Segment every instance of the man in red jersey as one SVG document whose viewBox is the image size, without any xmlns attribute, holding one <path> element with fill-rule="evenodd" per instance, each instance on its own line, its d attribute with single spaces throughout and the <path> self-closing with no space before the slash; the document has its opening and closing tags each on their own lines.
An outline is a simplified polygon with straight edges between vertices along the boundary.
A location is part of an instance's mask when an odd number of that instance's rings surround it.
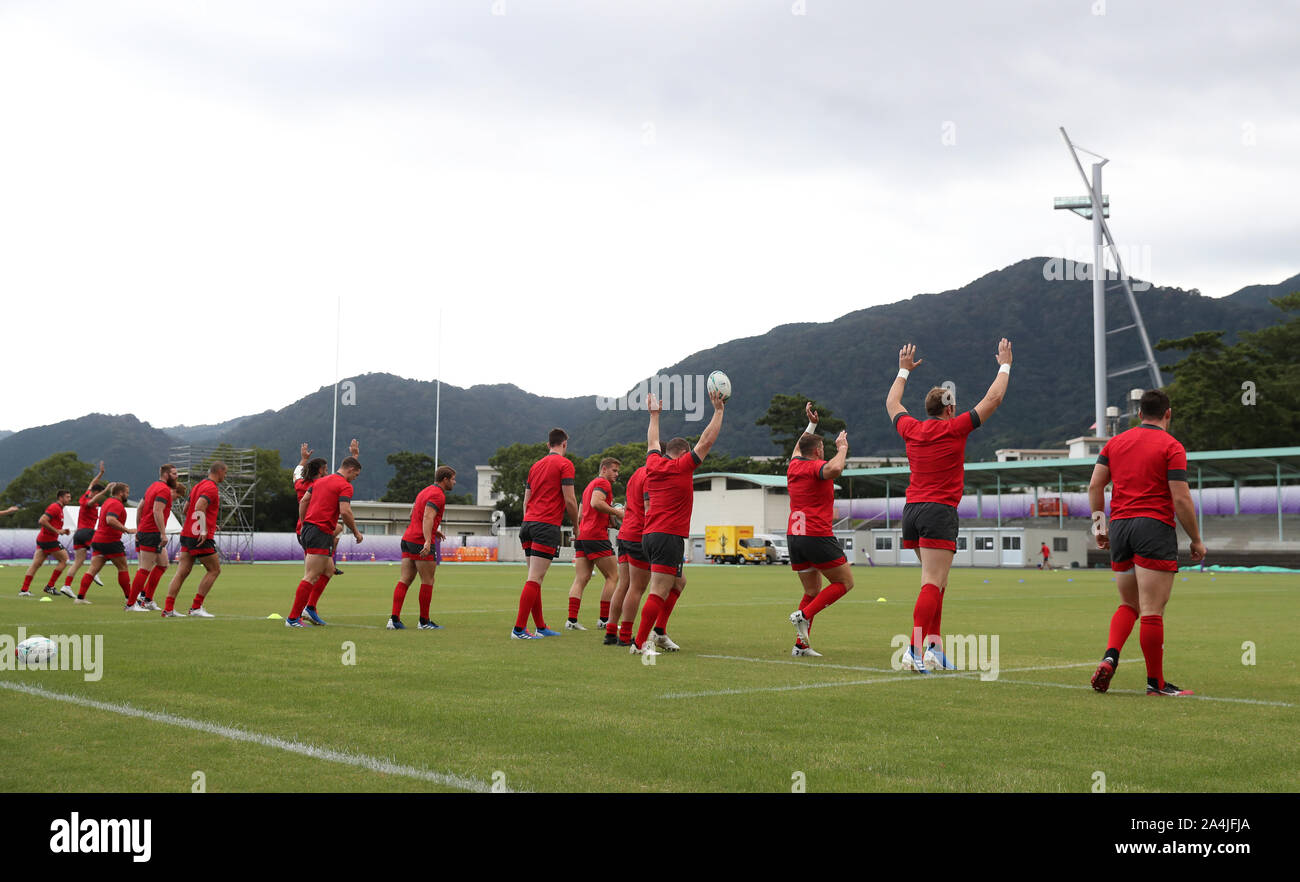
<svg viewBox="0 0 1300 882">
<path fill-rule="evenodd" d="M 108 494 L 107 485 L 100 482 L 104 474 L 104 462 L 100 460 L 98 472 L 78 500 L 79 507 L 76 530 L 73 534 L 73 565 L 67 570 L 63 592 L 56 590 L 57 572 L 44 589 L 45 593 L 53 595 L 59 593 L 75 598 L 71 587 L 77 574 L 89 555 L 91 539 L 98 523 L 99 505 Z M 102 585 L 97 575 L 95 581 Z"/>
<path fill-rule="evenodd" d="M 901 402 L 908 374 L 923 361 L 914 359 L 915 346 L 907 344 L 899 352 L 899 371 L 887 396 L 887 410 L 897 432 L 904 438 L 911 473 L 902 523 L 902 548 L 916 549 L 921 562 L 922 589 L 914 608 L 914 624 L 910 644 L 902 659 L 904 665 L 920 673 L 928 673 L 927 665 L 948 670 L 954 669 L 943 653 L 940 628 L 944 595 L 955 550 L 958 527 L 957 507 L 964 487 L 964 453 L 967 436 L 986 421 L 999 407 L 1007 389 L 1012 359 L 1011 343 L 1002 337 L 997 352 L 998 373 L 983 399 L 970 411 L 958 415 L 951 391 L 942 387 L 933 387 L 925 398 L 926 413 L 933 418 L 922 422 L 911 416 Z"/>
<path fill-rule="evenodd" d="M 1050 551 L 1045 541 L 1041 543 L 1040 553 L 1042 560 L 1038 568 L 1041 569 L 1050 569 Z"/>
<path fill-rule="evenodd" d="M 39 519 L 40 528 L 36 538 L 37 547 L 32 563 L 25 574 L 19 597 L 32 597 L 30 586 L 32 580 L 47 557 L 54 557 L 58 564 L 51 582 L 56 581 L 59 575 L 68 563 L 68 554 L 57 537 L 67 535 L 70 531 L 63 527 L 63 507 L 71 503 L 72 495 L 70 491 L 59 489 L 56 494 L 56 501 L 49 505 Z"/>
<path fill-rule="evenodd" d="M 623 512 L 623 508 L 612 505 L 614 498 L 612 482 L 617 480 L 621 463 L 617 458 L 607 457 L 600 461 L 598 476 L 589 483 L 583 494 L 578 528 L 575 540 L 575 579 L 569 594 L 569 613 L 565 628 L 569 630 L 587 630 L 577 620 L 584 589 L 591 578 L 595 569 L 599 569 L 604 579 L 597 628 L 604 630 L 608 622 L 611 597 L 617 585 L 617 566 L 608 534 L 611 518 L 617 520 Z"/>
<path fill-rule="evenodd" d="M 649 497 L 642 537 L 642 545 L 650 564 L 649 595 L 646 599 L 636 637 L 629 651 L 633 654 L 656 655 L 655 647 L 645 644 L 653 627 L 657 644 L 673 652 L 679 647 L 666 636 L 666 622 L 685 585 L 683 566 L 693 501 L 693 473 L 717 440 L 723 420 L 724 400 L 715 390 L 709 396 L 715 411 L 693 450 L 684 438 L 673 438 L 661 449 L 659 434 L 659 419 L 662 406 L 653 393 L 648 396 L 649 425 L 647 436 L 646 487 Z"/>
<path fill-rule="evenodd" d="M 109 485 L 109 497 L 104 503 L 100 511 L 97 525 L 91 540 L 91 548 L 93 552 L 88 569 L 81 577 L 76 604 L 91 604 L 85 596 L 95 577 L 103 567 L 106 561 L 111 561 L 117 570 L 117 581 L 125 599 L 130 595 L 130 581 L 122 535 L 136 533 L 135 529 L 126 526 L 127 518 L 125 503 L 129 495 L 129 486 L 123 482 Z"/>
<path fill-rule="evenodd" d="M 290 615 L 286 620 L 286 627 L 305 628 L 302 618 L 305 610 L 312 624 L 323 627 L 326 623 L 317 616 L 315 607 L 334 571 L 332 557 L 335 530 L 341 518 L 351 531 L 357 544 L 364 538 L 357 528 L 351 511 L 352 485 L 362 468 L 359 460 L 350 456 L 343 460 L 337 472 L 314 480 L 299 504 L 302 527 L 300 538 L 306 555 L 303 581 L 299 583 Z"/>
<path fill-rule="evenodd" d="M 787 537 L 791 565 L 802 585 L 803 593 L 798 609 L 788 617 L 796 629 L 796 642 L 791 655 L 821 657 L 810 645 L 810 630 L 814 616 L 842 597 L 854 586 L 851 568 L 833 532 L 834 481 L 844 471 L 848 450 L 847 432 L 842 431 L 835 440 L 837 453 L 830 461 L 825 460 L 823 440 L 816 432 L 819 416 L 808 401 L 805 408 L 810 423 L 796 444 L 796 453 L 786 469 L 790 512 Z M 822 587 L 823 575 L 829 584 Z"/>
<path fill-rule="evenodd" d="M 418 573 L 421 582 L 419 595 L 420 613 L 418 630 L 434 630 L 442 628 L 430 618 L 430 607 L 436 571 L 437 559 L 434 542 L 446 538 L 438 528 L 445 513 L 446 496 L 456 485 L 456 472 L 449 465 L 436 468 L 434 483 L 424 488 L 417 496 L 412 506 L 409 525 L 401 539 L 402 558 L 399 579 L 394 589 L 391 615 L 386 627 L 390 630 L 406 629 L 399 617 L 408 588 Z"/>
<path fill-rule="evenodd" d="M 159 478 L 149 486 L 137 510 L 136 541 L 138 564 L 127 602 L 127 609 L 139 611 L 159 611 L 153 599 L 157 586 L 169 565 L 166 530 L 178 481 L 178 470 L 174 464 L 166 463 L 159 468 Z"/>
<path fill-rule="evenodd" d="M 177 571 L 170 583 L 162 617 L 179 617 L 185 615 L 175 611 L 174 604 L 180 590 L 193 568 L 195 561 L 201 562 L 205 570 L 189 612 L 191 617 L 208 618 L 215 617 L 204 608 L 204 600 L 222 571 L 214 540 L 220 512 L 220 495 L 219 484 L 226 478 L 227 464 L 218 460 L 211 464 L 206 478 L 197 483 L 188 496 L 180 542 L 181 548 Z"/>
<path fill-rule="evenodd" d="M 628 481 L 624 512 L 618 535 L 618 582 L 611 600 L 611 615 L 606 625 L 605 645 L 631 646 L 632 630 L 642 597 L 650 576 L 649 564 L 641 542 L 645 508 L 645 465 L 635 470 Z"/>
<path fill-rule="evenodd" d="M 295 494 L 299 503 L 314 480 L 327 473 L 329 463 L 323 458 L 311 458 L 312 451 L 304 441 L 300 448 L 300 463 L 295 468 L 293 473 Z M 343 530 L 343 526 L 340 522 L 336 530 L 330 556 L 333 562 L 339 539 Z M 349 456 L 359 459 L 359 441 L 354 438 L 349 445 Z M 295 528 L 295 533 L 301 546 L 301 538 L 300 534 L 302 523 L 300 516 Z M 333 575 L 342 574 L 342 570 L 333 564 Z"/>
<path fill-rule="evenodd" d="M 1175 515 L 1190 539 L 1190 560 L 1202 562 L 1207 551 L 1200 535 L 1188 482 L 1185 447 L 1167 432 L 1172 416 L 1169 397 L 1159 389 L 1145 392 L 1138 403 L 1142 423 L 1108 440 L 1099 456 L 1088 488 L 1098 548 L 1109 548 L 1121 603 L 1112 617 L 1106 652 L 1092 679 L 1093 689 L 1105 693 L 1118 664 L 1119 654 L 1140 614 L 1140 644 L 1147 667 L 1147 695 L 1177 696 L 1194 694 L 1163 679 L 1164 612 L 1178 567 Z M 1104 515 L 1104 488 L 1113 482 L 1109 526 Z"/>
<path fill-rule="evenodd" d="M 511 634 L 511 639 L 534 639 L 561 635 L 545 625 L 541 595 L 541 584 L 552 560 L 557 556 L 562 537 L 561 524 L 566 513 L 574 527 L 578 525 L 578 505 L 574 489 L 575 471 L 573 463 L 566 457 L 568 436 L 564 429 L 556 428 L 550 431 L 548 438 L 548 453 L 531 466 L 525 485 L 523 524 L 519 535 L 528 563 L 527 578 L 521 594 L 516 622 Z M 531 633 L 526 628 L 530 614 L 537 630 Z"/>
</svg>

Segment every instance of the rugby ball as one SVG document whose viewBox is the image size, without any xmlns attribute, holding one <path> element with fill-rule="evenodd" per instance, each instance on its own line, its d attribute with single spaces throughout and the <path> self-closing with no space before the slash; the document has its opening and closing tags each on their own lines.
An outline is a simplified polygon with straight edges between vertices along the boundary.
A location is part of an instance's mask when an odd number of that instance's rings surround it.
<svg viewBox="0 0 1300 882">
<path fill-rule="evenodd" d="M 731 384 L 729 379 L 725 373 L 715 370 L 708 376 L 706 386 L 707 390 L 711 393 L 717 391 L 724 400 L 730 399 L 731 393 Z"/>
<path fill-rule="evenodd" d="M 15 654 L 18 660 L 27 665 L 41 665 L 52 663 L 57 657 L 57 643 L 43 636 L 35 636 L 23 641 L 16 647 Z"/>
</svg>

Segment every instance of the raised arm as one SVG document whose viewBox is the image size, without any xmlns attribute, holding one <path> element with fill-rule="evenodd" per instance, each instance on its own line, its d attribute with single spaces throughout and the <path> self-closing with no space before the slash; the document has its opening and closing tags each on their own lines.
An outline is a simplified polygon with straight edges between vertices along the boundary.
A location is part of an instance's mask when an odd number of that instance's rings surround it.
<svg viewBox="0 0 1300 882">
<path fill-rule="evenodd" d="M 847 431 L 842 431 L 835 440 L 837 451 L 834 457 L 825 463 L 822 469 L 822 476 L 826 479 L 834 480 L 842 474 L 846 464 L 848 449 Z"/>
<path fill-rule="evenodd" d="M 700 437 L 694 449 L 695 454 L 702 462 L 718 438 L 723 419 L 725 401 L 719 393 L 715 391 L 710 393 L 710 399 L 714 407 L 714 412 L 713 416 Z"/>
<path fill-rule="evenodd" d="M 90 481 L 85 492 L 90 493 L 93 489 L 94 485 L 103 477 L 105 470 L 104 461 L 100 460 L 98 467 L 98 473 Z"/>
<path fill-rule="evenodd" d="M 301 479 L 305 473 L 306 467 L 311 457 L 312 451 L 304 441 L 300 446 L 300 463 L 293 469 L 293 480 L 296 481 Z"/>
<path fill-rule="evenodd" d="M 899 350 L 899 371 L 890 388 L 886 402 L 887 412 L 892 424 L 899 414 L 908 412 L 901 402 L 906 383 L 907 377 L 913 369 L 922 363 L 924 359 L 914 359 L 916 348 L 914 344 L 908 343 Z"/>
<path fill-rule="evenodd" d="M 647 433 L 647 451 L 661 451 L 659 427 L 659 419 L 662 406 L 657 397 L 654 393 L 650 393 L 647 398 L 647 410 L 649 414 L 649 423 Z"/>
<path fill-rule="evenodd" d="M 981 426 L 996 411 L 1002 402 L 1009 383 L 1010 366 L 1012 361 L 1012 348 L 1009 340 L 1003 337 L 1000 341 L 996 358 L 999 365 L 998 373 L 983 399 L 976 405 L 975 410 L 979 417 Z"/>
</svg>

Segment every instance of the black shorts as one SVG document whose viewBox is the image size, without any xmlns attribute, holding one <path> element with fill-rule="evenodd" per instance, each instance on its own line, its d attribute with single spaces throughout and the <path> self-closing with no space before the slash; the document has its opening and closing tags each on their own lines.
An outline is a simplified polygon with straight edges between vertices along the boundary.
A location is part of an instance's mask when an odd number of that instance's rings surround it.
<svg viewBox="0 0 1300 882">
<path fill-rule="evenodd" d="M 522 526 L 519 537 L 526 556 L 536 556 L 551 560 L 556 558 L 561 543 L 562 535 L 560 526 L 541 522 L 529 522 L 525 521 Z"/>
<path fill-rule="evenodd" d="M 195 557 L 204 556 L 215 553 L 216 549 L 214 539 L 208 539 L 200 540 L 196 537 L 181 537 L 180 544 L 183 552 Z"/>
<path fill-rule="evenodd" d="M 625 563 L 644 570 L 648 570 L 650 565 L 641 541 L 624 540 L 621 537 L 618 541 L 618 563 Z"/>
<path fill-rule="evenodd" d="M 299 535 L 299 541 L 307 555 L 313 554 L 331 556 L 333 552 L 333 534 L 325 531 L 315 524 L 304 522 Z"/>
<path fill-rule="evenodd" d="M 902 524 L 902 547 L 906 549 L 925 548 L 935 548 L 955 552 L 958 532 L 958 515 L 956 506 L 933 502 L 905 503 Z"/>
<path fill-rule="evenodd" d="M 578 540 L 574 539 L 575 558 L 586 558 L 592 560 L 613 555 L 613 548 L 609 540 Z"/>
<path fill-rule="evenodd" d="M 419 561 L 437 561 L 436 549 L 437 541 L 435 538 L 434 546 L 428 556 L 423 554 L 423 543 L 417 542 L 410 542 L 404 539 L 400 542 L 401 554 L 402 559 L 413 559 Z"/>
<path fill-rule="evenodd" d="M 37 544 L 40 549 L 48 552 L 57 550 L 62 548 L 61 542 L 56 540 L 47 542 L 43 541 L 38 541 Z"/>
<path fill-rule="evenodd" d="M 122 541 L 114 542 L 92 542 L 91 547 L 94 555 L 101 556 L 106 558 L 125 557 L 125 549 Z"/>
<path fill-rule="evenodd" d="M 162 541 L 161 532 L 138 532 L 135 537 L 135 542 L 137 550 L 141 551 L 158 552 Z"/>
<path fill-rule="evenodd" d="M 666 573 L 679 577 L 683 576 L 685 537 L 661 533 L 644 533 L 642 539 L 642 545 L 652 573 Z"/>
<path fill-rule="evenodd" d="M 75 531 L 73 535 L 73 539 L 74 549 L 86 548 L 90 546 L 95 529 L 93 528 L 82 528 Z"/>
<path fill-rule="evenodd" d="M 1118 572 L 1126 572 L 1136 565 L 1149 569 L 1175 572 L 1178 568 L 1177 559 L 1178 547 L 1175 527 L 1153 518 L 1138 517 L 1111 520 L 1108 527 L 1112 570 Z"/>
<path fill-rule="evenodd" d="M 847 563 L 844 552 L 839 543 L 834 537 L 824 537 L 787 534 L 787 540 L 791 566 L 794 571 L 798 572 L 813 568 L 820 570 L 830 569 Z"/>
</svg>

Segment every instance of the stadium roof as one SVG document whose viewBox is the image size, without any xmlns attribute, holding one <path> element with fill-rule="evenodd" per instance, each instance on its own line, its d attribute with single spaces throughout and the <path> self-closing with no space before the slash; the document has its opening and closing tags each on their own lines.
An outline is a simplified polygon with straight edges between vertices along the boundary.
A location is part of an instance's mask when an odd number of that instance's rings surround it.
<svg viewBox="0 0 1300 882">
<path fill-rule="evenodd" d="M 754 483 L 765 488 L 775 488 L 786 489 L 787 482 L 785 474 L 778 475 L 723 472 L 711 472 L 694 475 L 694 480 L 700 480 L 705 478 L 722 477 Z M 877 471 L 873 469 L 865 469 L 859 471 Z M 841 489 L 837 483 L 836 489 Z"/>
</svg>

